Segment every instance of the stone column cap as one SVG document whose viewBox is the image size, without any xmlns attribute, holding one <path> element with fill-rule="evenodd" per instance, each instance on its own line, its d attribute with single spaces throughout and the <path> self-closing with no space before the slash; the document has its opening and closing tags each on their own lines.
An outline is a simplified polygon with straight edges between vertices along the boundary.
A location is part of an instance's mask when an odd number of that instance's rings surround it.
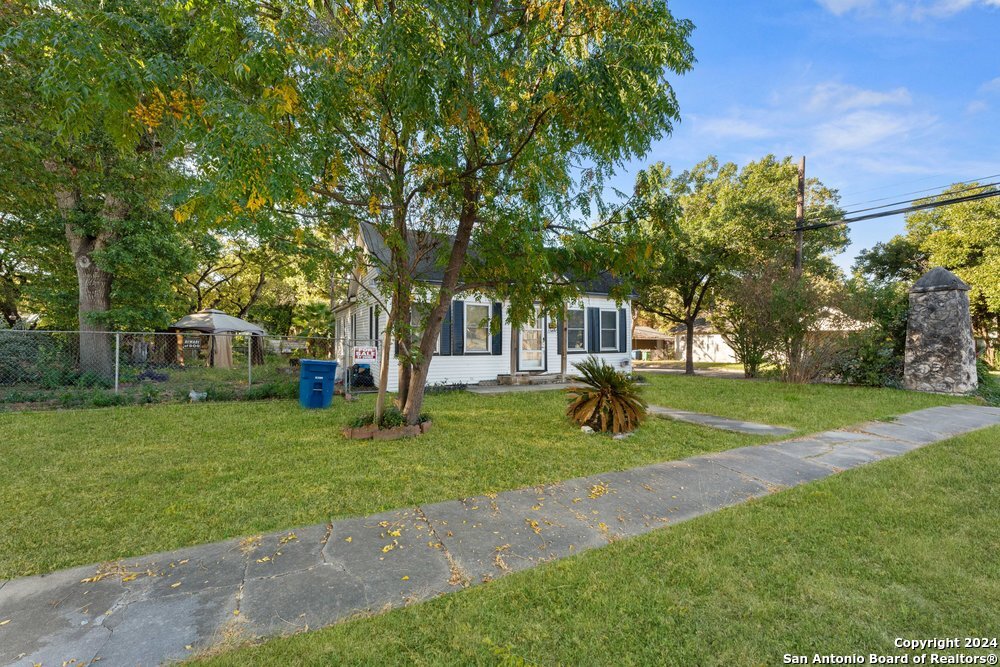
<svg viewBox="0 0 1000 667">
<path fill-rule="evenodd" d="M 908 292 L 913 293 L 922 293 L 940 291 L 970 291 L 970 286 L 953 273 L 942 267 L 935 267 L 929 271 L 916 281 Z"/>
</svg>

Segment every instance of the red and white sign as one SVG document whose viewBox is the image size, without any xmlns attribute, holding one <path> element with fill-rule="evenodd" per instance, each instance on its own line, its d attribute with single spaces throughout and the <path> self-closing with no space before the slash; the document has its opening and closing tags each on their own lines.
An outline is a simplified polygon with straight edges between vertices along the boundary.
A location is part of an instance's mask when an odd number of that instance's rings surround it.
<svg viewBox="0 0 1000 667">
<path fill-rule="evenodd" d="M 355 361 L 377 361 L 377 347 L 367 347 L 353 347 L 353 357 Z"/>
</svg>

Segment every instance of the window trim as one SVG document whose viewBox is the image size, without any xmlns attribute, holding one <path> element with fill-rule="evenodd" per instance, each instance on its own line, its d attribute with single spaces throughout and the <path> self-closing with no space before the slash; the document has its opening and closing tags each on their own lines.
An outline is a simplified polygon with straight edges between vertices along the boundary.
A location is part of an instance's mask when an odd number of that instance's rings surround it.
<svg viewBox="0 0 1000 667">
<path fill-rule="evenodd" d="M 492 355 L 492 336 L 491 332 L 492 308 L 492 304 L 475 301 L 465 301 L 463 304 L 463 355 Z M 469 307 L 484 307 L 487 309 L 486 326 L 486 350 L 470 350 L 468 343 L 469 342 L 468 333 L 470 326 L 470 321 L 468 311 Z"/>
<path fill-rule="evenodd" d="M 619 345 L 619 315 L 617 310 L 600 308 L 599 323 L 600 327 L 598 339 L 598 347 L 601 352 L 617 352 Z M 614 330 L 615 334 L 613 346 L 605 347 L 603 343 L 603 333 L 612 329 L 603 327 L 603 317 L 604 313 L 612 313 L 614 316 Z"/>
<path fill-rule="evenodd" d="M 588 354 L 587 332 L 587 312 L 585 307 L 579 308 L 566 308 L 566 325 L 567 329 L 566 342 L 566 350 L 567 354 Z M 581 312 L 583 323 L 582 329 L 583 335 L 582 342 L 582 346 L 578 348 L 573 348 L 569 346 L 569 331 L 579 329 L 576 327 L 569 327 L 569 312 Z M 563 332 L 559 332 L 560 338 Z"/>
</svg>

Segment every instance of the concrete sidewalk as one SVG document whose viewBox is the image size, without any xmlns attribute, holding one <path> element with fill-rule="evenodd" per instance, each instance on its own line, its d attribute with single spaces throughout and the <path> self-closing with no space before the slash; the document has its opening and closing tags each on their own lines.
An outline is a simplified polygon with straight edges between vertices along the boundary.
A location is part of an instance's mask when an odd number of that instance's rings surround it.
<svg viewBox="0 0 1000 667">
<path fill-rule="evenodd" d="M 791 435 L 795 431 L 791 428 L 733 419 L 695 412 L 681 410 L 653 405 L 649 405 L 647 410 L 650 415 L 688 422 L 712 428 L 754 435 L 777 437 Z"/>
<path fill-rule="evenodd" d="M 60 664 L 152 665 L 184 658 L 224 640 L 277 635 L 324 626 L 358 614 L 376 613 L 412 603 L 677 522 L 961 434 L 1000 423 L 1000 409 L 956 404 L 909 413 L 892 422 L 873 422 L 803 438 L 571 480 L 554 485 L 447 502 L 184 549 L 102 565 L 94 565 L 0 583 L 0 664 Z"/>
</svg>

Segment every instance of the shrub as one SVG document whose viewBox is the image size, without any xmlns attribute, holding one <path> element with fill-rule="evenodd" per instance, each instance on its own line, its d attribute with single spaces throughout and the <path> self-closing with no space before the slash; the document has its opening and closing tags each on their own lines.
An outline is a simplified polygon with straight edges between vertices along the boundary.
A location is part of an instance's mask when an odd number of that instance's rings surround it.
<svg viewBox="0 0 1000 667">
<path fill-rule="evenodd" d="M 382 429 L 392 428 L 406 425 L 406 419 L 404 414 L 396 407 L 389 407 L 385 409 L 379 428 Z M 374 422 L 374 417 L 373 413 L 366 413 L 352 420 L 349 425 L 354 428 L 359 428 L 370 425 Z M 419 423 L 430 421 L 430 417 L 425 413 L 421 413 L 418 419 Z"/>
<path fill-rule="evenodd" d="M 137 400 L 142 404 L 150 404 L 160 402 L 162 392 L 160 388 L 153 385 L 142 385 L 142 390 Z"/>
<path fill-rule="evenodd" d="M 390 428 L 402 426 L 406 425 L 406 417 L 400 410 L 394 407 L 388 407 L 383 413 L 380 428 Z"/>
<path fill-rule="evenodd" d="M 89 400 L 89 404 L 95 407 L 106 407 L 126 405 L 131 402 L 130 397 L 124 394 L 98 390 L 94 390 Z"/>
<path fill-rule="evenodd" d="M 0 334 L 0 384 L 16 384 L 36 382 L 39 378 L 39 365 L 38 361 L 39 351 L 38 342 L 29 333 L 6 333 Z"/>
<path fill-rule="evenodd" d="M 833 373 L 844 382 L 857 385 L 877 387 L 901 387 L 903 371 L 903 357 L 895 352 L 893 341 L 877 326 L 859 332 L 855 332 L 848 336 L 846 348 L 838 355 L 833 365 Z"/>
<path fill-rule="evenodd" d="M 89 371 L 80 374 L 76 379 L 76 385 L 81 388 L 109 389 L 114 386 L 113 379 L 110 379 L 98 373 Z"/>
<path fill-rule="evenodd" d="M 438 382 L 440 383 L 429 384 L 425 389 L 425 394 L 441 394 L 458 391 L 465 391 L 468 386 L 464 383 L 454 383 Z"/>
<path fill-rule="evenodd" d="M 231 386 L 220 384 L 212 384 L 206 390 L 206 400 L 211 401 L 231 401 L 239 399 L 236 392 Z"/>
<path fill-rule="evenodd" d="M 244 394 L 245 400 L 255 400 L 278 399 L 296 398 L 298 395 L 298 386 L 296 382 L 280 381 L 269 381 L 261 384 L 251 386 Z"/>
<path fill-rule="evenodd" d="M 996 406 L 1000 406 L 1000 380 L 990 372 L 989 366 L 981 358 L 977 362 L 978 388 L 977 392 L 988 404 Z"/>
<path fill-rule="evenodd" d="M 590 356 L 576 366 L 581 375 L 572 377 L 574 381 L 584 383 L 583 387 L 572 387 L 566 390 L 571 400 L 566 414 L 576 423 L 603 432 L 621 433 L 635 430 L 646 416 L 646 403 L 639 394 L 635 381 L 602 360 Z"/>
</svg>

